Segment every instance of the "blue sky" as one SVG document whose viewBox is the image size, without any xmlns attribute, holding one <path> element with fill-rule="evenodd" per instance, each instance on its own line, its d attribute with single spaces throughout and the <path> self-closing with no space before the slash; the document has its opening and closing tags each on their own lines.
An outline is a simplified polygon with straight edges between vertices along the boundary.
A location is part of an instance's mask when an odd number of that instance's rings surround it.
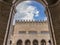
<svg viewBox="0 0 60 45">
<path fill-rule="evenodd" d="M 39 12 L 39 16 L 37 17 L 34 16 L 35 19 L 38 20 L 44 20 L 44 19 L 46 16 L 45 12 L 44 14 L 45 8 L 42 4 L 35 1 L 33 2 L 31 2 L 30 5 L 37 7 L 37 9 Z"/>
<path fill-rule="evenodd" d="M 46 15 L 44 11 L 45 11 L 45 8 L 42 4 L 35 1 L 24 1 L 20 3 L 16 6 L 16 11 L 17 11 L 14 17 L 14 23 L 15 21 L 16 20 L 47 20 L 47 19 Z"/>
</svg>

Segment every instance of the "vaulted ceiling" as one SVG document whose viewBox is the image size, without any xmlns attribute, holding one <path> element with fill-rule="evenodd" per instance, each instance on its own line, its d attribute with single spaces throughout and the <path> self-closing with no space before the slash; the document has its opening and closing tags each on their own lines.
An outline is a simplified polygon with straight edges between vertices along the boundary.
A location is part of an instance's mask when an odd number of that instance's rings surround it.
<svg viewBox="0 0 60 45">
<path fill-rule="evenodd" d="M 47 1 L 49 5 L 54 4 L 59 0 L 45 0 Z"/>
<path fill-rule="evenodd" d="M 56 3 L 58 0 L 45 0 L 47 1 L 49 5 Z M 9 3 L 10 3 L 14 0 L 3 0 Z"/>
<path fill-rule="evenodd" d="M 9 3 L 10 3 L 14 0 L 2 0 Z"/>
</svg>

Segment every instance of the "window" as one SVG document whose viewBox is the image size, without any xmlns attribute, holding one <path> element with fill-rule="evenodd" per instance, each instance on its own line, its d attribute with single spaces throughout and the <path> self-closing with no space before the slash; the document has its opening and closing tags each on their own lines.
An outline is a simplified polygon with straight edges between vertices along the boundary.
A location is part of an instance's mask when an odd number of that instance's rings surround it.
<svg viewBox="0 0 60 45">
<path fill-rule="evenodd" d="M 46 45 L 46 41 L 44 39 L 42 40 L 41 41 L 41 45 Z"/>
<path fill-rule="evenodd" d="M 29 31 L 28 34 L 37 34 L 37 31 Z"/>
<path fill-rule="evenodd" d="M 26 31 L 19 31 L 19 34 L 26 34 Z"/>
<path fill-rule="evenodd" d="M 22 45 L 22 40 L 18 40 L 17 43 L 17 45 Z"/>
<path fill-rule="evenodd" d="M 31 44 L 30 40 L 26 40 L 25 43 L 25 45 L 31 45 Z"/>
<path fill-rule="evenodd" d="M 49 34 L 49 31 L 41 31 L 41 34 Z"/>
<path fill-rule="evenodd" d="M 37 40 L 33 40 L 33 45 L 38 45 L 38 41 Z"/>
</svg>

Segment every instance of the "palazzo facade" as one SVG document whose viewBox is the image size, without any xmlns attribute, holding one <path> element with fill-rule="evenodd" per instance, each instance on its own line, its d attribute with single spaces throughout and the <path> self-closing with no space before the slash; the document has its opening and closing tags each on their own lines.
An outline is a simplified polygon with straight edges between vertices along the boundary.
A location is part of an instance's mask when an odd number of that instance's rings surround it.
<svg viewBox="0 0 60 45">
<path fill-rule="evenodd" d="M 16 24 L 12 27 L 14 28 L 10 30 L 13 30 L 10 34 L 9 36 L 7 45 L 51 45 L 50 35 L 48 27 L 48 25 L 47 21 L 37 21 L 39 22 L 35 21 L 16 21 Z"/>
</svg>

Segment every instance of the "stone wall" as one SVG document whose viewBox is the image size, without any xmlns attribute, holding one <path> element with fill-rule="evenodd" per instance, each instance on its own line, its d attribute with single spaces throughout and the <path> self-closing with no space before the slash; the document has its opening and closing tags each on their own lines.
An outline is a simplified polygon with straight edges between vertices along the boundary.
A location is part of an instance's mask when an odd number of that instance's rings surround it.
<svg viewBox="0 0 60 45">
<path fill-rule="evenodd" d="M 49 6 L 49 9 L 51 13 L 51 17 L 52 21 L 53 29 L 52 29 L 54 32 L 55 37 L 57 45 L 60 45 L 60 2 L 58 1 L 57 3 Z"/>
<path fill-rule="evenodd" d="M 43 38 L 46 42 L 46 45 L 49 45 L 49 42 L 48 42 L 50 39 L 50 35 L 49 31 L 48 24 L 47 22 L 36 22 L 32 21 L 34 22 L 27 21 L 29 22 L 21 21 L 23 22 L 18 22 L 14 25 L 14 29 L 12 33 L 14 34 L 12 36 L 10 33 L 9 37 L 10 38 L 8 39 L 12 41 L 11 45 L 16 45 L 18 40 L 22 40 L 23 41 L 23 45 L 25 45 L 24 41 L 25 43 L 25 39 L 26 41 L 27 39 L 31 41 L 31 45 L 34 43 L 32 43 L 34 39 L 38 40 L 38 45 L 41 45 L 41 41 Z M 33 31 L 38 32 L 33 34 L 32 32 L 35 32 Z M 25 33 L 20 33 L 24 31 L 25 31 Z M 31 31 L 31 33 L 28 32 Z M 43 32 L 45 33 L 40 33 Z M 7 45 L 9 44 L 8 42 Z M 10 42 L 11 41 L 9 41 L 9 42 Z"/>
<path fill-rule="evenodd" d="M 3 45 L 3 43 L 5 35 L 7 24 L 9 16 L 10 10 L 10 5 L 8 3 L 2 2 L 0 0 L 0 45 Z"/>
</svg>

